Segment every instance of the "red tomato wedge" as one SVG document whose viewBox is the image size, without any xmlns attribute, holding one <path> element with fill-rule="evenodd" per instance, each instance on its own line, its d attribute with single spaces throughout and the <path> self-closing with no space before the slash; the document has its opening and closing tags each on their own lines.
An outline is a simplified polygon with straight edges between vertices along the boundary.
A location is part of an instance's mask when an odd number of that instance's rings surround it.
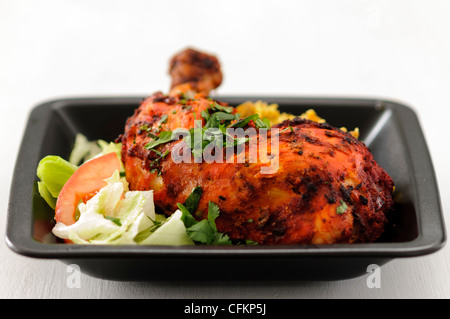
<svg viewBox="0 0 450 319">
<path fill-rule="evenodd" d="M 91 197 L 103 187 L 107 185 L 107 184 L 104 180 L 112 176 L 116 170 L 120 170 L 120 161 L 115 153 L 109 153 L 89 161 L 80 166 L 64 185 L 58 197 L 55 210 L 55 220 L 68 226 L 76 222 L 75 216 L 78 203 L 83 199 Z"/>
</svg>

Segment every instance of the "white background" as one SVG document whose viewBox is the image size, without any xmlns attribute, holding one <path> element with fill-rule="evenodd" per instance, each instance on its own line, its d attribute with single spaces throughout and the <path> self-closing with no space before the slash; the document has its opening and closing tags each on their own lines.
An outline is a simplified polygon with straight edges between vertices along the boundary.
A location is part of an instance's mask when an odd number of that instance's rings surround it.
<svg viewBox="0 0 450 319">
<path fill-rule="evenodd" d="M 367 1 L 363 0 L 261 1 L 100 1 L 0 0 L 0 131 L 2 138 L 0 174 L 0 236 L 4 237 L 10 183 L 18 149 L 28 114 L 32 107 L 45 100 L 70 96 L 97 96 L 148 95 L 158 90 L 167 91 L 170 82 L 167 73 L 168 60 L 176 52 L 188 45 L 217 54 L 221 60 L 225 78 L 217 94 L 377 97 L 396 100 L 410 105 L 418 115 L 430 149 L 438 178 L 444 212 L 448 221 L 450 208 L 450 141 L 449 126 L 450 104 L 450 1 Z M 167 298 L 302 298 L 450 298 L 450 252 L 448 246 L 434 254 L 422 257 L 394 260 L 381 268 L 381 288 L 367 289 L 366 276 L 338 282 L 287 282 L 230 283 L 212 282 L 126 283 L 101 280 L 82 275 L 80 288 L 70 289 L 66 284 L 66 266 L 58 261 L 33 259 L 20 256 L 10 251 L 2 240 L 0 244 L 0 297 L 7 298 Z"/>
</svg>

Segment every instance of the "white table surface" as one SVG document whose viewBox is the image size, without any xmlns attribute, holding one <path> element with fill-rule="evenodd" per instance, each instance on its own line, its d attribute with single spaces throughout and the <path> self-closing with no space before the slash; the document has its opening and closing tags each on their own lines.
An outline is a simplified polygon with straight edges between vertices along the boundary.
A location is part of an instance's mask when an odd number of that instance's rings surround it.
<svg viewBox="0 0 450 319">
<path fill-rule="evenodd" d="M 9 190 L 13 169 L 26 120 L 32 107 L 45 100 L 70 96 L 112 96 L 131 95 L 144 96 L 159 90 L 167 91 L 169 84 L 167 66 L 170 55 L 189 45 L 218 54 L 226 77 L 217 95 L 268 95 L 377 97 L 401 101 L 411 106 L 418 115 L 428 143 L 438 178 L 444 215 L 450 222 L 450 136 L 449 132 L 450 86 L 450 1 L 368 1 L 364 0 L 274 1 L 100 1 L 0 0 L 0 127 L 2 139 L 2 153 L 0 171 L 0 298 L 333 298 L 450 298 L 450 246 L 428 256 L 394 260 L 381 268 L 381 288 L 368 289 L 366 282 L 367 276 L 342 281 L 326 282 L 263 282 L 255 283 L 191 282 L 137 283 L 106 281 L 82 275 L 79 288 L 69 288 L 66 282 L 68 275 L 66 266 L 59 261 L 33 259 L 17 255 L 8 248 L 4 241 Z"/>
</svg>

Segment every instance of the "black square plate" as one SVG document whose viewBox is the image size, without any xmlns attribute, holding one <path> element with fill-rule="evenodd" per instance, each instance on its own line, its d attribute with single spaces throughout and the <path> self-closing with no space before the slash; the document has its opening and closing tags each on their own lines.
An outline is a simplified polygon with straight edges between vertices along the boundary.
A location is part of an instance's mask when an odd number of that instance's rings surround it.
<svg viewBox="0 0 450 319">
<path fill-rule="evenodd" d="M 409 107 L 390 101 L 368 99 L 260 97 L 249 96 L 245 97 L 220 97 L 220 100 L 236 105 L 249 100 L 262 100 L 272 103 L 278 103 L 282 111 L 300 114 L 311 107 L 332 126 L 349 128 L 360 127 L 361 138 L 371 150 L 376 160 L 392 177 L 396 185 L 395 200 L 396 204 L 392 225 L 376 243 L 352 244 L 273 246 L 199 246 L 179 247 L 157 246 L 106 246 L 68 245 L 59 243 L 51 232 L 54 222 L 54 214 L 38 194 L 36 171 L 39 160 L 46 155 L 57 155 L 68 158 L 76 135 L 79 131 L 91 139 L 114 140 L 123 130 L 126 118 L 131 115 L 142 100 L 136 97 L 112 98 L 83 98 L 56 100 L 37 106 L 30 115 L 17 160 L 11 187 L 6 240 L 10 248 L 19 254 L 32 257 L 58 259 L 69 264 L 78 264 L 83 272 L 96 277 L 115 280 L 159 280 L 169 278 L 173 280 L 192 279 L 192 274 L 196 274 L 195 279 L 232 280 L 330 280 L 350 278 L 365 274 L 369 265 L 376 264 L 380 266 L 394 258 L 419 256 L 434 252 L 444 245 L 446 236 L 435 174 L 424 137 L 416 115 Z"/>
</svg>

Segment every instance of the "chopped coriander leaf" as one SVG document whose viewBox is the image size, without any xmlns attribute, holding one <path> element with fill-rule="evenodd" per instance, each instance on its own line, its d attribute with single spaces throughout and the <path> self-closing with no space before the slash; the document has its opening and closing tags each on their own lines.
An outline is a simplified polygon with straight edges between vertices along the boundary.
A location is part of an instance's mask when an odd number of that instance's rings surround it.
<svg viewBox="0 0 450 319">
<path fill-rule="evenodd" d="M 293 134 L 295 132 L 291 125 L 287 125 L 289 126 L 280 131 L 280 133 L 282 133 L 288 130 L 289 129 Z"/>
<path fill-rule="evenodd" d="M 232 243 L 228 235 L 218 232 L 215 222 L 215 219 L 219 216 L 220 212 L 219 207 L 215 203 L 210 201 L 208 207 L 208 214 L 207 219 L 204 219 L 195 223 L 189 227 L 187 227 L 187 232 L 189 236 L 193 241 L 201 244 L 218 245 L 231 245 Z"/>
<path fill-rule="evenodd" d="M 194 213 L 197 209 L 200 199 L 202 195 L 202 189 L 200 186 L 196 186 L 198 187 L 195 187 L 189 196 L 186 200 L 184 204 L 184 205 L 192 215 Z"/>
<path fill-rule="evenodd" d="M 201 243 L 204 244 L 212 244 L 215 238 L 215 234 L 214 230 L 210 225 L 208 221 L 209 220 L 204 219 L 199 222 L 196 223 L 187 229 L 187 232 L 190 238 L 195 242 Z"/>
<path fill-rule="evenodd" d="M 183 204 L 178 203 L 177 205 L 180 210 L 182 213 L 181 219 L 185 225 L 186 229 L 187 228 L 197 223 L 197 221 L 194 217 L 189 211 Z"/>
<path fill-rule="evenodd" d="M 226 121 L 235 120 L 235 115 L 229 113 L 223 112 L 217 112 L 212 115 L 213 116 L 218 120 L 221 121 Z"/>
<path fill-rule="evenodd" d="M 229 122 L 235 120 L 235 115 L 233 114 L 222 112 L 215 112 L 209 116 L 206 125 L 205 123 L 205 128 L 219 128 L 219 127 L 222 123 L 222 121 Z M 225 125 L 230 123 L 224 123 Z M 202 115 L 204 118 L 203 114 Z"/>
<path fill-rule="evenodd" d="M 229 141 L 228 138 L 225 143 L 225 147 L 233 147 L 247 143 L 250 139 L 251 138 L 236 138 L 232 137 L 229 135 L 226 136 L 231 137 Z"/>
<path fill-rule="evenodd" d="M 208 121 L 210 117 L 209 113 L 205 110 L 204 109 L 201 113 L 201 117 L 205 119 L 207 121 Z"/>
<path fill-rule="evenodd" d="M 149 128 L 148 124 L 144 124 L 144 125 L 139 126 L 139 129 L 145 131 L 149 131 L 150 128 Z"/>
<path fill-rule="evenodd" d="M 211 201 L 208 204 L 208 214 L 207 218 L 210 223 L 211 227 L 213 227 L 214 230 L 217 231 L 217 228 L 215 223 L 215 219 L 219 216 L 220 212 L 218 205 Z"/>
<path fill-rule="evenodd" d="M 153 231 L 150 229 L 153 227 L 150 227 L 138 233 L 134 239 L 134 241 L 138 243 L 146 239 L 151 235 Z"/>
<path fill-rule="evenodd" d="M 232 245 L 231 241 L 228 235 L 218 232 L 215 221 L 220 213 L 220 209 L 215 203 L 210 201 L 208 204 L 208 213 L 207 218 L 200 221 L 196 220 L 195 217 L 199 202 L 202 195 L 202 190 L 200 186 L 196 186 L 186 200 L 184 204 L 176 204 L 182 213 L 181 219 L 185 225 L 188 236 L 195 242 L 199 244 L 220 245 Z"/>
<path fill-rule="evenodd" d="M 151 219 L 149 216 L 147 216 L 153 224 L 153 225 L 148 228 L 145 229 L 137 234 L 135 238 L 134 237 L 135 242 L 139 243 L 147 238 L 157 229 L 161 226 L 163 225 L 163 221 L 159 221 Z"/>
<path fill-rule="evenodd" d="M 215 103 L 209 105 L 212 110 L 215 111 L 220 111 L 228 113 L 230 113 L 232 112 L 234 108 L 232 107 L 223 106 L 217 103 L 218 102 L 213 102 Z"/>
<path fill-rule="evenodd" d="M 117 218 L 109 216 L 105 216 L 105 219 L 107 219 L 111 221 L 117 225 L 118 226 L 122 226 L 122 225 L 119 218 Z"/>
<path fill-rule="evenodd" d="M 186 200 L 184 204 L 177 203 L 177 207 L 181 210 L 182 214 L 181 220 L 182 220 L 187 228 L 197 223 L 197 221 L 193 216 L 193 215 L 196 211 L 202 194 L 202 190 L 200 186 L 196 186 Z"/>
<path fill-rule="evenodd" d="M 270 121 L 269 124 L 258 117 L 259 118 L 254 119 L 255 126 L 258 128 L 267 129 L 271 128 L 270 127 Z"/>
<path fill-rule="evenodd" d="M 225 147 L 233 147 L 239 145 L 244 144 L 250 140 L 250 138 L 236 138 L 227 133 L 227 128 L 244 128 L 250 121 L 254 121 L 256 128 L 263 129 L 268 129 L 271 127 L 270 120 L 266 118 L 261 119 L 257 113 L 240 120 L 240 115 L 232 113 L 234 109 L 233 107 L 223 106 L 212 100 L 208 109 L 202 111 L 201 116 L 206 122 L 203 128 L 196 127 L 189 130 L 189 134 L 184 137 L 186 142 L 190 147 L 195 159 L 202 157 L 204 151 L 207 146 L 211 144 L 216 145 L 220 148 Z M 218 129 L 217 135 L 215 132 L 211 132 L 210 128 Z M 194 136 L 201 136 L 200 141 Z M 198 117 L 194 114 L 195 120 Z"/>
<path fill-rule="evenodd" d="M 168 116 L 169 115 L 166 114 L 162 115 L 162 116 L 159 122 L 163 124 L 167 123 Z"/>
<path fill-rule="evenodd" d="M 160 133 L 160 134 L 157 138 L 150 142 L 145 145 L 145 148 L 149 150 L 149 149 L 153 149 L 158 146 L 169 142 L 172 140 L 172 132 L 170 131 L 164 131 Z"/>
<path fill-rule="evenodd" d="M 155 153 L 159 156 L 151 162 L 150 167 L 152 168 L 149 172 L 153 174 L 157 172 L 159 177 L 162 173 L 162 172 L 159 167 L 153 167 L 159 165 L 160 160 L 166 157 L 170 152 L 170 150 L 167 150 L 163 153 L 157 150 L 156 147 L 163 144 L 170 142 L 172 139 L 172 132 L 170 131 L 162 131 L 159 136 L 155 136 L 152 141 L 146 144 L 145 148 Z"/>
<path fill-rule="evenodd" d="M 149 229 L 153 232 L 154 231 L 161 226 L 162 226 L 163 222 L 161 221 L 154 220 L 148 216 L 147 216 L 153 224 Z"/>
<path fill-rule="evenodd" d="M 170 152 L 170 150 L 166 150 L 161 156 L 163 158 L 165 158 Z"/>
<path fill-rule="evenodd" d="M 153 139 L 157 139 L 158 137 L 158 136 L 150 132 L 147 132 L 147 136 L 153 138 Z"/>
<path fill-rule="evenodd" d="M 340 201 L 341 205 L 337 207 L 336 212 L 336 213 L 340 215 L 344 213 L 347 209 L 348 207 L 346 203 L 341 199 Z"/>
<path fill-rule="evenodd" d="M 230 127 L 232 128 L 245 127 L 250 121 L 254 120 L 259 119 L 259 115 L 257 114 L 253 114 L 232 124 Z"/>
<path fill-rule="evenodd" d="M 162 157 L 162 153 L 159 151 L 155 149 L 151 149 L 149 150 L 155 153 L 159 156 Z M 155 161 L 158 160 L 160 159 L 155 159 Z"/>
<path fill-rule="evenodd" d="M 215 242 L 214 240 L 213 244 L 218 245 L 232 245 L 232 244 L 231 240 L 227 234 L 221 233 L 216 233 Z"/>
</svg>

